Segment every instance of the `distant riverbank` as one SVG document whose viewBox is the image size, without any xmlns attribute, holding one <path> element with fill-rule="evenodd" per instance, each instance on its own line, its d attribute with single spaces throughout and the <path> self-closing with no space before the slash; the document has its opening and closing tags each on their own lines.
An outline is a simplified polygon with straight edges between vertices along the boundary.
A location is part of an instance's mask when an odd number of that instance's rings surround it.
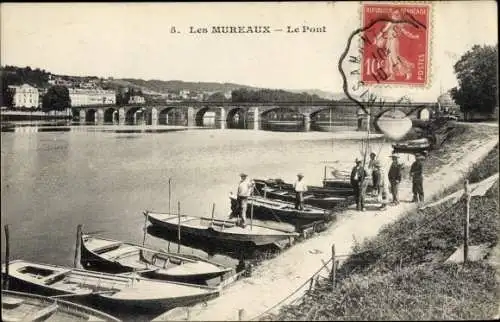
<svg viewBox="0 0 500 322">
<path fill-rule="evenodd" d="M 64 112 L 54 111 L 50 112 L 36 111 L 20 111 L 4 110 L 0 112 L 0 122 L 19 121 L 42 120 L 65 119 L 70 119 L 73 117 L 65 111 Z"/>
</svg>

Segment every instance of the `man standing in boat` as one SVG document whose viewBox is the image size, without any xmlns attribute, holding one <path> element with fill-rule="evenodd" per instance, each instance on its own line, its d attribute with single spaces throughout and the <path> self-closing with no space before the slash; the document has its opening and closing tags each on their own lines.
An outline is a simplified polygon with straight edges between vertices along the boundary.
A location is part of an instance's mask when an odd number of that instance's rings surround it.
<svg viewBox="0 0 500 322">
<path fill-rule="evenodd" d="M 354 191 L 357 209 L 359 211 L 365 211 L 364 202 L 364 190 L 365 184 L 366 172 L 362 165 L 362 160 L 356 158 L 355 162 L 356 164 L 352 169 L 350 177 L 350 181 Z"/>
<path fill-rule="evenodd" d="M 240 215 L 239 225 L 244 228 L 246 225 L 246 215 L 247 209 L 248 199 L 252 193 L 254 186 L 253 182 L 247 180 L 247 174 L 241 173 L 240 175 L 241 179 L 237 191 L 237 195 L 238 207 Z"/>
<path fill-rule="evenodd" d="M 303 175 L 304 174 L 300 173 L 296 175 L 298 179 L 294 182 L 293 186 L 296 194 L 295 207 L 295 209 L 302 210 L 304 209 L 303 205 L 304 201 L 304 198 L 303 193 L 307 191 L 307 185 L 306 185 L 304 180 L 303 179 Z"/>
<path fill-rule="evenodd" d="M 412 202 L 424 202 L 423 179 L 423 165 L 422 161 L 426 157 L 422 154 L 417 154 L 415 162 L 411 166 L 410 171 L 410 175 L 412 178 L 412 183 L 413 197 Z"/>
<path fill-rule="evenodd" d="M 390 189 L 392 196 L 392 204 L 397 205 L 399 204 L 399 185 L 401 181 L 402 176 L 401 171 L 402 166 L 399 164 L 398 159 L 398 155 L 394 153 L 391 155 L 392 161 L 388 174 L 388 177 L 390 185 Z"/>
</svg>

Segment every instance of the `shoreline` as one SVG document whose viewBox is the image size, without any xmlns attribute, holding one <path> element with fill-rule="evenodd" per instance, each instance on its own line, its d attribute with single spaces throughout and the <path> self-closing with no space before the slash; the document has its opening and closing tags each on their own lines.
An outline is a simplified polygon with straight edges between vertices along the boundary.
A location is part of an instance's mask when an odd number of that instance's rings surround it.
<svg viewBox="0 0 500 322">
<path fill-rule="evenodd" d="M 385 211 L 369 211 L 361 213 L 353 210 L 354 205 L 340 214 L 338 220 L 331 225 L 327 230 L 284 251 L 276 257 L 266 261 L 254 269 L 252 277 L 241 280 L 222 292 L 221 296 L 205 304 L 190 308 L 190 320 L 237 320 L 239 309 L 245 309 L 244 319 L 255 319 L 265 313 L 276 313 L 281 306 L 285 305 L 302 296 L 308 286 L 303 284 L 322 266 L 322 260 L 326 262 L 330 259 L 331 245 L 335 244 L 336 253 L 345 258 L 350 254 L 355 241 L 376 236 L 383 226 L 394 221 L 408 212 L 416 208 L 416 204 L 403 202 L 411 199 L 411 183 L 405 180 L 401 183 L 400 194 L 402 202 L 399 206 L 390 207 Z M 494 135 L 484 135 L 479 142 L 474 140 L 461 144 L 457 142 L 452 145 L 454 149 L 450 152 L 455 161 L 451 169 L 444 164 L 437 167 L 430 175 L 426 173 L 424 184 L 426 191 L 426 199 L 430 200 L 443 189 L 456 183 L 461 180 L 461 176 L 471 165 L 485 157 L 488 153 L 498 142 L 498 137 Z M 186 308 L 176 308 L 160 316 L 154 320 L 183 320 L 186 316 Z M 317 275 L 325 277 L 329 275 L 326 268 Z M 302 286 L 302 288 L 284 302 L 280 302 Z"/>
</svg>

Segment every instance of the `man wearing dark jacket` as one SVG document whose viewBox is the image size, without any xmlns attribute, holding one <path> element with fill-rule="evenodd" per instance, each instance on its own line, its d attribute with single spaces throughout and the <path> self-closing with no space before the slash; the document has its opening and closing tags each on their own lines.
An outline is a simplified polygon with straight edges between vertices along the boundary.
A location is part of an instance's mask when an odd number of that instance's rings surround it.
<svg viewBox="0 0 500 322">
<path fill-rule="evenodd" d="M 362 161 L 356 158 L 356 164 L 351 171 L 350 180 L 352 186 L 354 191 L 356 202 L 357 207 L 355 208 L 359 211 L 365 211 L 364 204 L 364 183 L 366 175 L 366 171 L 364 169 L 362 165 Z"/>
<path fill-rule="evenodd" d="M 402 176 L 401 171 L 401 166 L 398 161 L 398 155 L 396 154 L 392 154 L 391 159 L 392 157 L 392 163 L 389 170 L 388 175 L 388 177 L 390 185 L 390 190 L 392 195 L 392 199 L 393 199 L 392 203 L 396 205 L 399 204 L 399 194 L 398 196 L 399 188 L 399 184 L 401 181 Z"/>
<path fill-rule="evenodd" d="M 421 161 L 425 159 L 425 155 L 418 154 L 416 156 L 416 160 L 411 166 L 410 171 L 410 175 L 412 178 L 412 182 L 413 198 L 412 202 L 424 202 L 423 179 L 423 165 Z"/>
</svg>

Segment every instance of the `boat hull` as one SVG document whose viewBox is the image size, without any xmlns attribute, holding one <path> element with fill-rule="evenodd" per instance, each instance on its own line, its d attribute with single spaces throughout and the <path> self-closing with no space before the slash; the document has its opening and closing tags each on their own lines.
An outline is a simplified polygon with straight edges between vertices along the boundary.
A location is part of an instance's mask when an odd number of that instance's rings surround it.
<svg viewBox="0 0 500 322">
<path fill-rule="evenodd" d="M 12 303 L 17 302 L 16 304 L 4 306 L 4 301 L 2 304 L 2 321 L 23 321 L 27 319 L 31 320 L 35 316 L 30 316 L 29 313 L 34 311 L 33 309 L 39 308 L 39 312 L 44 310 L 55 304 L 56 309 L 43 316 L 40 316 L 40 320 L 44 320 L 44 318 L 50 316 L 50 320 L 59 320 L 63 321 L 72 320 L 110 321 L 121 321 L 110 315 L 83 305 L 77 304 L 59 299 L 55 300 L 44 296 L 29 293 L 12 291 L 2 290 L 2 300 L 11 300 Z"/>
<path fill-rule="evenodd" d="M 238 230 L 234 231 L 234 221 L 228 223 L 228 227 L 224 228 L 220 224 L 212 227 L 208 226 L 204 228 L 197 228 L 181 225 L 181 235 L 189 235 L 193 237 L 204 237 L 219 241 L 240 244 L 252 244 L 256 246 L 262 246 L 276 243 L 283 240 L 296 237 L 299 234 L 281 231 L 273 229 L 271 229 L 277 233 L 272 233 L 270 228 L 255 225 L 255 232 L 247 228 L 246 234 Z M 154 225 L 170 232 L 176 232 L 178 229 L 178 225 L 174 222 L 168 222 L 160 220 L 148 215 L 148 220 Z M 267 230 L 265 234 L 259 234 L 257 230 L 262 229 Z"/>
<path fill-rule="evenodd" d="M 304 200 L 305 204 L 309 204 L 315 206 L 312 202 L 320 204 L 325 197 L 346 197 L 354 195 L 354 191 L 349 182 L 331 181 L 333 183 L 322 187 L 312 186 L 308 186 L 308 190 L 307 194 L 312 194 L 313 198 Z M 282 191 L 286 191 L 292 193 L 295 191 L 292 184 L 283 182 L 279 180 L 265 180 L 257 179 L 253 181 L 256 183 L 256 188 L 259 194 L 263 196 L 266 189 L 276 189 L 277 192 Z M 328 201 L 324 201 L 322 205 L 328 204 Z M 266 192 L 266 197 L 268 196 L 269 192 Z"/>
<path fill-rule="evenodd" d="M 187 305 L 218 296 L 220 291 L 210 287 L 166 281 L 155 281 L 150 279 L 125 277 L 120 277 L 111 274 L 90 272 L 79 269 L 70 269 L 54 265 L 31 263 L 17 260 L 19 261 L 12 261 L 10 265 L 13 273 L 16 269 L 20 272 L 26 268 L 35 267 L 48 270 L 52 270 L 57 274 L 61 272 L 72 271 L 85 276 L 74 289 L 69 288 L 63 289 L 48 285 L 44 285 L 44 280 L 33 282 L 33 277 L 16 276 L 9 272 L 9 287 L 14 290 L 33 293 L 45 296 L 65 295 L 65 299 L 85 303 L 93 303 L 114 306 L 126 310 L 130 309 L 149 310 L 163 310 L 172 308 L 178 305 Z M 128 285 L 122 288 L 115 286 L 109 287 L 110 283 L 121 283 L 117 279 L 127 281 Z M 5 264 L 2 264 L 2 280 L 6 278 Z M 104 283 L 108 283 L 107 291 L 102 291 Z M 82 293 L 81 287 L 85 287 L 86 291 Z M 178 295 L 179 291 L 186 295 Z M 58 279 L 55 283 L 62 283 Z M 98 277 L 99 281 L 95 282 Z"/>
<path fill-rule="evenodd" d="M 185 274 L 173 273 L 152 264 L 145 263 L 137 267 L 133 267 L 121 264 L 120 262 L 107 259 L 87 248 L 83 237 L 82 239 L 81 246 L 81 264 L 87 269 L 98 271 L 103 271 L 109 273 L 125 273 L 139 271 L 145 267 L 143 266 L 149 266 L 150 269 L 139 273 L 139 275 L 146 278 L 172 281 L 201 284 L 206 284 L 207 280 L 218 277 L 227 273 L 232 270 L 229 268 L 219 268 L 214 264 L 205 262 L 210 265 L 214 265 L 213 271 L 208 271 L 197 273 L 190 272 Z M 199 261 L 201 258 L 189 258 L 186 260 L 194 260 Z M 181 258 L 185 256 L 177 254 L 176 257 Z M 153 253 L 159 253 L 152 250 L 147 250 Z M 168 256 L 168 253 L 164 255 Z"/>
<path fill-rule="evenodd" d="M 302 211 L 294 209 L 292 203 L 278 202 L 278 203 L 287 205 L 287 209 L 280 209 L 277 207 L 269 206 L 262 202 L 266 198 L 258 198 L 254 197 L 248 199 L 247 214 L 247 218 L 253 215 L 256 218 L 268 220 L 276 220 L 289 222 L 294 224 L 305 223 L 315 221 L 332 221 L 335 217 L 333 213 L 324 209 L 309 207 L 305 207 L 306 211 Z M 238 210 L 238 203 L 236 197 L 230 197 L 231 201 L 231 207 L 234 217 Z"/>
</svg>

